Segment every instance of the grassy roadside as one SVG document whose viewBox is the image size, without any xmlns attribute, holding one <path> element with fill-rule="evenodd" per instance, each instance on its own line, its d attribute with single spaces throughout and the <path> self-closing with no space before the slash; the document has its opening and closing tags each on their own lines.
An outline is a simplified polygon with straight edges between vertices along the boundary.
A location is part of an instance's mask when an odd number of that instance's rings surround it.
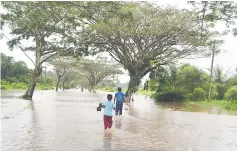
<svg viewBox="0 0 237 151">
<path fill-rule="evenodd" d="M 138 92 L 138 94 L 145 95 L 145 96 L 149 96 L 155 93 L 155 91 L 149 91 L 151 90 L 146 91 L 142 89 L 139 89 Z"/>
<path fill-rule="evenodd" d="M 22 86 L 24 87 L 17 87 L 9 86 L 5 86 L 0 88 L 2 89 L 0 90 L 21 90 L 26 91 L 27 89 L 27 87 Z M 35 89 L 38 90 L 52 90 L 56 88 L 52 86 L 48 86 L 40 85 L 38 87 L 37 85 Z"/>
<path fill-rule="evenodd" d="M 188 100 L 183 102 L 186 105 L 199 105 L 200 107 L 215 106 L 219 108 L 225 109 L 228 110 L 237 110 L 237 100 L 235 101 L 219 100 L 214 100 L 206 101 L 208 100 L 200 101 L 190 101 Z M 137 90 L 138 94 L 142 95 L 149 96 L 155 93 L 154 91 L 145 91 L 142 89 Z M 116 92 L 117 90 L 117 88 L 115 87 L 103 87 L 105 88 L 100 88 L 100 90 L 107 92 Z M 126 92 L 126 90 L 123 90 L 123 92 Z"/>
<path fill-rule="evenodd" d="M 202 107 L 209 106 L 215 106 L 223 109 L 232 110 L 237 110 L 237 100 L 233 101 L 219 100 L 212 100 L 208 101 L 185 101 L 184 104 L 189 105 L 198 105 Z"/>
</svg>

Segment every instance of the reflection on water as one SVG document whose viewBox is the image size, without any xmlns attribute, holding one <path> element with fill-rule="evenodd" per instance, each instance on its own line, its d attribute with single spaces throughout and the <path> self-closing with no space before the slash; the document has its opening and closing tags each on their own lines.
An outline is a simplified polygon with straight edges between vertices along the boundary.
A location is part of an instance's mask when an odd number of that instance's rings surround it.
<svg viewBox="0 0 237 151">
<path fill-rule="evenodd" d="M 103 148 L 106 149 L 111 149 L 112 133 L 104 133 L 104 143 Z"/>
<path fill-rule="evenodd" d="M 183 112 L 180 105 L 168 105 L 156 104 L 152 101 L 142 96 L 135 96 L 135 100 L 133 105 L 129 110 L 125 111 L 123 116 L 113 118 L 113 124 L 112 133 L 104 133 L 103 124 L 103 112 L 97 112 L 96 109 L 98 103 L 106 99 L 106 94 L 101 92 L 96 93 L 80 92 L 80 90 L 67 90 L 63 92 L 45 91 L 40 91 L 36 92 L 33 99 L 35 101 L 22 100 L 16 97 L 22 94 L 19 92 L 5 92 L 1 99 L 2 105 L 1 107 L 2 111 L 1 117 L 2 121 L 2 132 L 1 147 L 2 151 L 63 151 L 67 150 L 71 151 L 86 150 L 151 150 L 194 151 L 198 150 L 203 151 L 237 151 L 237 116 L 212 114 L 195 112 Z M 212 112 L 224 113 L 217 109 Z M 192 107 L 198 110 L 198 107 Z"/>
</svg>

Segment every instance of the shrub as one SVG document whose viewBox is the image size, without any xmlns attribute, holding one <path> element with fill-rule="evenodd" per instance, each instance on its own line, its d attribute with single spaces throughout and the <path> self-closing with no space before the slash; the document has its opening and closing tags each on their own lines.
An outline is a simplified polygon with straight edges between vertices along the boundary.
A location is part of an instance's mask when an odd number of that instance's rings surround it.
<svg viewBox="0 0 237 151">
<path fill-rule="evenodd" d="M 149 80 L 149 88 L 151 91 L 155 91 L 156 90 L 158 86 L 157 87 L 158 80 L 156 79 L 153 79 Z"/>
<path fill-rule="evenodd" d="M 9 82 L 5 80 L 1 80 L 1 85 L 9 85 Z"/>
<path fill-rule="evenodd" d="M 17 83 L 12 83 L 11 85 L 12 89 L 26 89 L 27 87 L 28 86 L 24 83 L 21 82 Z"/>
<path fill-rule="evenodd" d="M 164 92 L 158 92 L 152 96 L 156 101 L 167 101 L 165 102 L 173 101 L 177 102 L 184 101 L 186 99 L 185 94 L 182 90 L 178 89 L 175 89 L 173 88 L 169 90 Z"/>
<path fill-rule="evenodd" d="M 205 91 L 201 88 L 195 88 L 192 94 L 192 100 L 197 101 L 205 100 Z"/>
<path fill-rule="evenodd" d="M 10 77 L 6 79 L 8 80 L 6 81 L 9 81 L 11 83 L 17 83 L 18 81 L 19 80 L 15 77 Z"/>
<path fill-rule="evenodd" d="M 224 85 L 217 83 L 216 89 L 217 93 L 217 99 L 220 100 L 224 99 L 224 95 L 226 91 L 226 87 Z"/>
<path fill-rule="evenodd" d="M 193 95 L 194 94 L 190 93 L 185 97 L 189 100 L 192 100 L 193 99 Z"/>
<path fill-rule="evenodd" d="M 11 85 L 2 85 L 1 83 L 1 90 L 6 90 L 11 89 Z"/>
<path fill-rule="evenodd" d="M 237 87 L 235 86 L 231 87 L 230 90 L 229 88 L 225 94 L 225 96 L 224 96 L 226 100 L 237 100 Z"/>
<path fill-rule="evenodd" d="M 225 107 L 225 109 L 232 110 L 237 110 L 237 101 L 230 101 Z"/>
</svg>

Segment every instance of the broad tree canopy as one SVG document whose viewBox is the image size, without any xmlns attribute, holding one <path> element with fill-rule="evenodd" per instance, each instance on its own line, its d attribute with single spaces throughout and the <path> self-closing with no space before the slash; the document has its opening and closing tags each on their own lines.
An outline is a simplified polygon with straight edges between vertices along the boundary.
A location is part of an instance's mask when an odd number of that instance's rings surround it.
<svg viewBox="0 0 237 151">
<path fill-rule="evenodd" d="M 124 68 L 128 70 L 130 78 L 129 88 L 127 94 L 134 93 L 140 83 L 140 79 L 158 66 L 168 64 L 182 58 L 192 55 L 198 55 L 206 53 L 199 46 L 203 46 L 209 37 L 209 31 L 204 29 L 202 32 L 202 37 L 200 37 L 200 33 L 201 26 L 194 13 L 184 10 L 178 10 L 174 8 L 163 8 L 157 7 L 144 3 L 127 3 L 125 6 L 117 11 L 117 16 L 110 17 L 106 22 L 102 22 L 95 24 L 93 24 L 84 29 L 85 33 L 85 41 L 91 44 L 91 47 L 101 51 L 107 51 L 113 58 L 124 66 Z M 122 14 L 131 14 L 125 18 Z"/>
</svg>

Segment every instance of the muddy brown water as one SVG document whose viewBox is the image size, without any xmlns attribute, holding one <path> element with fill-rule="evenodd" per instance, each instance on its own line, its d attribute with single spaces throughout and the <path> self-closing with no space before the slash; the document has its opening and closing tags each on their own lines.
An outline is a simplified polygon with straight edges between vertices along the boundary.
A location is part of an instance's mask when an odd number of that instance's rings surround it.
<svg viewBox="0 0 237 151">
<path fill-rule="evenodd" d="M 113 128 L 111 134 L 104 133 L 103 126 L 103 112 L 97 112 L 96 107 L 99 102 L 106 99 L 106 92 L 100 92 L 95 93 L 82 92 L 79 89 L 75 90 L 67 90 L 63 92 L 43 91 L 37 91 L 34 96 L 33 102 L 17 98 L 24 92 L 20 91 L 2 91 L 1 106 L 1 151 L 77 151 L 81 150 L 85 151 L 90 150 L 147 150 L 174 151 L 237 151 L 237 116 L 224 114 L 225 115 L 217 115 L 215 110 L 207 112 L 187 112 L 175 110 L 181 106 L 176 107 L 166 106 L 159 104 L 158 105 L 148 98 L 140 95 L 135 95 L 133 104 L 128 110 L 124 111 L 124 115 L 118 118 L 114 118 Z"/>
</svg>

